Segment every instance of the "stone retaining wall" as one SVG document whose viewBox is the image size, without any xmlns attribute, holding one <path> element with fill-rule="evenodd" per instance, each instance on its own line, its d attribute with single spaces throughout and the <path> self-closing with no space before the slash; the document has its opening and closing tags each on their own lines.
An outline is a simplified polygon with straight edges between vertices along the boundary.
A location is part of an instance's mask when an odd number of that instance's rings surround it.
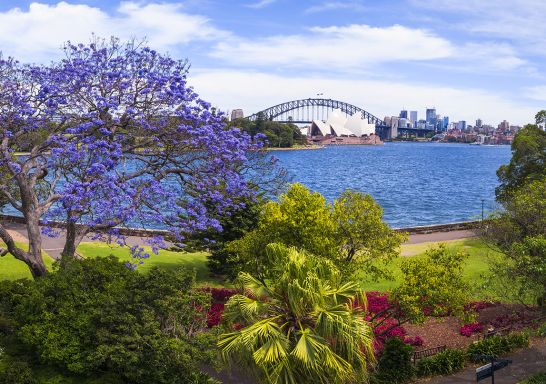
<svg viewBox="0 0 546 384">
<path fill-rule="evenodd" d="M 408 233 L 409 235 L 416 234 L 425 234 L 439 232 L 448 232 L 458 230 L 469 230 L 477 228 L 481 221 L 470 221 L 468 222 L 460 222 L 454 223 L 412 227 L 404 228 L 395 228 L 396 231 Z M 147 237 L 160 235 L 163 236 L 167 236 L 170 232 L 163 230 L 146 229 L 126 228 L 119 228 L 120 233 L 125 236 Z M 5 222 L 25 224 L 25 219 L 22 217 L 0 214 L 0 221 Z M 63 222 L 53 222 L 51 226 L 58 227 L 63 227 Z"/>
</svg>

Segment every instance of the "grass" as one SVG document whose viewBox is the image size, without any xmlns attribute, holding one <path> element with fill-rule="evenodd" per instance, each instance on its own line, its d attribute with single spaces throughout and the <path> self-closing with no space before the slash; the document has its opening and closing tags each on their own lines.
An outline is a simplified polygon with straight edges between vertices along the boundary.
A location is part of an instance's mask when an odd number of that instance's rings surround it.
<svg viewBox="0 0 546 384">
<path fill-rule="evenodd" d="M 525 380 L 519 383 L 522 384 L 546 384 L 546 370 L 545 372 L 534 375 Z"/>
<path fill-rule="evenodd" d="M 488 271 L 488 259 L 498 253 L 488 247 L 484 242 L 479 239 L 473 238 L 468 239 L 454 240 L 442 242 L 446 245 L 448 249 L 454 252 L 464 251 L 469 255 L 464 272 L 465 279 L 474 286 L 480 286 L 482 281 L 481 275 Z M 403 277 L 400 268 L 400 264 L 405 257 L 422 257 L 426 250 L 438 245 L 440 242 L 428 242 L 430 243 L 411 244 L 403 245 L 401 250 L 403 255 L 409 255 L 400 258 L 392 263 L 392 271 L 394 276 L 394 280 L 381 280 L 374 282 L 364 280 L 362 284 L 363 288 L 369 291 L 387 291 L 396 287 Z M 476 299 L 482 298 L 488 296 L 490 292 L 484 287 L 480 287 L 480 291 L 476 293 Z"/>
<path fill-rule="evenodd" d="M 195 270 L 198 285 L 221 286 L 223 282 L 219 279 L 210 276 L 206 264 L 206 252 L 189 253 L 166 251 L 160 251 L 158 255 L 152 255 L 136 270 L 144 273 L 154 266 L 171 269 L 183 266 Z M 469 239 L 455 240 L 443 242 L 453 252 L 466 251 L 469 255 L 464 273 L 465 279 L 476 286 L 483 282 L 480 275 L 488 271 L 487 260 L 496 253 L 479 239 L 471 238 Z M 399 258 L 391 264 L 394 280 L 380 280 L 375 282 L 365 281 L 363 275 L 363 288 L 370 291 L 387 291 L 396 287 L 403 277 L 400 270 L 400 263 L 406 257 L 422 257 L 426 250 L 439 244 L 435 242 L 430 243 L 410 244 L 402 246 L 402 254 L 407 256 Z M 85 257 L 92 257 L 113 255 L 124 261 L 133 261 L 127 248 L 95 242 L 83 242 L 78 248 L 78 252 Z M 0 280 L 12 280 L 20 278 L 30 278 L 31 276 L 25 264 L 15 259 L 10 254 L 0 259 Z M 475 298 L 479 299 L 489 296 L 487 288 L 481 287 Z M 46 264 L 50 269 L 53 262 L 51 257 L 45 255 Z"/>
<path fill-rule="evenodd" d="M 10 253 L 5 256 L 0 258 L 0 280 L 15 280 L 23 278 L 33 278 L 26 264 L 19 260 L 15 259 Z M 53 258 L 50 257 L 47 253 L 43 252 L 43 256 L 46 266 L 50 271 L 54 262 Z M 16 243 L 17 246 L 26 250 L 28 250 L 28 245 L 23 243 Z"/>
<path fill-rule="evenodd" d="M 144 273 L 155 266 L 168 269 L 173 269 L 183 267 L 196 270 L 196 280 L 199 285 L 222 286 L 221 280 L 211 277 L 206 265 L 207 259 L 207 253 L 203 252 L 190 253 L 167 251 L 163 250 L 157 255 L 152 254 L 149 247 L 144 247 L 151 255 L 149 259 L 144 260 L 144 264 L 137 267 L 137 270 Z M 93 242 L 83 242 L 77 249 L 78 253 L 87 258 L 101 256 L 113 255 L 123 261 L 127 261 L 134 262 L 128 249 L 115 245 Z"/>
</svg>

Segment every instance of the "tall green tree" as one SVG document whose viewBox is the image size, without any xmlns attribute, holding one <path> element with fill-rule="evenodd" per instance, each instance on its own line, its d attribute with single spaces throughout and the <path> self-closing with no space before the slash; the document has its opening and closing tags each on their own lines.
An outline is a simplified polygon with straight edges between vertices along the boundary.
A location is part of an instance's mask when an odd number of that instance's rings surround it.
<svg viewBox="0 0 546 384">
<path fill-rule="evenodd" d="M 513 299 L 519 299 L 527 302 L 533 300 L 542 307 L 546 309 L 546 176 L 541 179 L 531 181 L 525 184 L 511 194 L 509 198 L 502 201 L 503 210 L 488 219 L 483 229 L 484 238 L 497 247 L 504 255 L 492 264 L 493 282 L 498 282 L 498 289 L 502 295 L 514 295 Z"/>
<path fill-rule="evenodd" d="M 523 129 L 518 132 L 515 137 L 512 144 L 512 157 L 509 164 L 501 166 L 497 172 L 500 184 L 496 189 L 496 197 L 500 201 L 509 199 L 511 194 L 526 183 L 546 176 L 546 132 L 541 129 L 536 125 L 526 125 Z M 536 118 L 540 121 L 540 116 Z"/>
<path fill-rule="evenodd" d="M 265 247 L 271 243 L 279 243 L 305 250 L 317 256 L 331 260 L 345 273 L 352 274 L 358 270 L 373 278 L 388 276 L 388 270 L 384 267 L 387 262 L 398 256 L 399 247 L 405 236 L 394 231 L 382 220 L 382 208 L 369 196 L 358 192 L 346 191 L 332 205 L 319 193 L 311 191 L 301 184 L 295 183 L 276 201 L 269 202 L 264 206 L 257 228 L 229 245 L 229 249 L 236 253 L 246 271 L 252 272 L 261 279 L 271 278 L 274 270 L 265 254 Z"/>
<path fill-rule="evenodd" d="M 225 317 L 230 322 L 239 324 L 242 328 L 221 336 L 218 344 L 224 357 L 233 362 L 245 364 L 256 371 L 266 383 L 323 383 L 366 382 L 366 371 L 368 363 L 373 361 L 372 332 L 362 309 L 354 306 L 355 301 L 365 303 L 365 297 L 356 282 L 344 282 L 343 275 L 331 261 L 277 244 L 267 246 L 267 253 L 279 277 L 269 285 L 264 284 L 250 274 L 242 272 L 237 280 L 246 295 L 236 295 L 231 297 L 226 306 Z"/>
</svg>

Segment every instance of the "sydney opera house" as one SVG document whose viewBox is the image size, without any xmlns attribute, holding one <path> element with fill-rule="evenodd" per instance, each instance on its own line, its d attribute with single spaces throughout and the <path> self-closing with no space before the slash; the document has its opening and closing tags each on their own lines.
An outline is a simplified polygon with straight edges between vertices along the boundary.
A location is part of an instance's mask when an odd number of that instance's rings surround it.
<svg viewBox="0 0 546 384">
<path fill-rule="evenodd" d="M 326 122 L 319 120 L 314 120 L 308 130 L 309 140 L 317 144 L 383 144 L 375 132 L 375 124 L 368 123 L 367 119 L 361 119 L 359 112 L 347 117 L 340 109 L 335 109 L 330 113 Z"/>
</svg>

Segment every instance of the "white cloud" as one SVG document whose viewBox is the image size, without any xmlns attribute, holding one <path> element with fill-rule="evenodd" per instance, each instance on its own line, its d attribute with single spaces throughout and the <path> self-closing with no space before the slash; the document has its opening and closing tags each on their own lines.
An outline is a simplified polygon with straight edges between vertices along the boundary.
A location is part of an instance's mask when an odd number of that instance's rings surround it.
<svg viewBox="0 0 546 384">
<path fill-rule="evenodd" d="M 78 41 L 89 41 L 92 32 L 103 37 L 115 36 L 125 39 L 135 37 L 140 39 L 146 37 L 149 43 L 157 49 L 166 50 L 197 40 L 210 40 L 226 37 L 228 33 L 214 28 L 206 17 L 185 13 L 181 4 L 128 2 L 121 2 L 115 14 L 110 14 L 98 8 L 82 4 L 71 4 L 63 1 L 53 5 L 35 2 L 30 4 L 27 10 L 16 8 L 0 13 L 0 46 L 5 55 L 13 55 L 24 61 L 45 61 L 59 56 L 59 47 L 67 40 Z"/>
<path fill-rule="evenodd" d="M 453 53 L 453 47 L 448 41 L 439 37 L 428 31 L 420 29 L 413 29 L 398 25 L 382 28 L 365 25 L 348 25 L 350 26 L 315 27 L 310 29 L 307 35 L 282 35 L 259 39 L 240 39 L 229 42 L 220 42 L 211 53 L 213 57 L 237 64 L 272 66 L 278 65 L 290 67 L 297 67 L 331 69 L 346 69 L 374 65 L 384 62 L 395 61 L 412 61 L 431 60 L 448 57 Z"/>
<path fill-rule="evenodd" d="M 403 106 L 409 110 L 418 110 L 422 118 L 426 107 L 435 106 L 439 114 L 450 116 L 451 120 L 466 120 L 470 123 L 479 117 L 487 123 L 496 124 L 504 119 L 514 124 L 522 124 L 533 121 L 535 112 L 540 109 L 540 103 L 526 102 L 520 99 L 520 94 L 501 94 L 478 89 L 459 88 L 429 84 L 406 84 L 397 82 L 356 79 L 334 79 L 317 76 L 309 77 L 294 76 L 290 77 L 258 72 L 223 70 L 211 70 L 191 74 L 189 80 L 201 96 L 223 110 L 242 108 L 247 115 L 285 101 L 313 97 L 318 93 L 324 93 L 323 97 L 342 100 L 363 108 L 378 117 L 390 116 L 399 112 L 396 108 Z"/>
<path fill-rule="evenodd" d="M 537 85 L 539 86 L 528 87 L 525 89 L 524 94 L 529 98 L 540 101 L 545 102 L 546 102 L 546 85 Z"/>
<path fill-rule="evenodd" d="M 259 9 L 267 7 L 267 6 L 272 4 L 277 0 L 262 0 L 255 3 L 248 4 L 247 7 L 257 9 Z"/>
<path fill-rule="evenodd" d="M 315 13 L 328 11 L 347 10 L 351 10 L 360 12 L 365 10 L 366 8 L 361 2 L 351 1 L 325 1 L 319 4 L 311 6 L 304 11 L 307 13 Z"/>
<path fill-rule="evenodd" d="M 449 24 L 453 26 L 457 26 L 464 31 L 503 39 L 517 45 L 523 49 L 541 55 L 546 55 L 546 0 L 497 0 L 493 1 L 473 0 L 411 0 L 412 4 L 430 11 L 440 13 L 448 13 L 457 15 L 457 19 Z"/>
</svg>

